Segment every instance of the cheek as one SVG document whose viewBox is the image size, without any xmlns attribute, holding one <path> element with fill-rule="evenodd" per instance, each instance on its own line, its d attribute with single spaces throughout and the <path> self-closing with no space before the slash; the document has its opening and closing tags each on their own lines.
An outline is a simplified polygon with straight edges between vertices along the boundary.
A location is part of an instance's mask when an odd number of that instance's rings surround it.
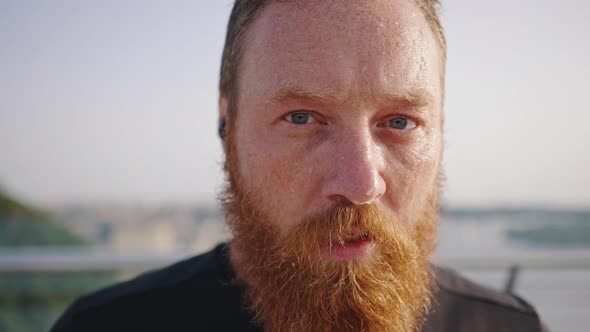
<svg viewBox="0 0 590 332">
<path fill-rule="evenodd" d="M 272 139 L 268 137 L 249 135 L 252 139 L 240 142 L 237 156 L 239 161 L 238 169 L 243 182 L 244 189 L 256 194 L 260 201 L 260 205 L 279 227 L 283 231 L 295 224 L 305 216 L 306 201 L 310 196 L 310 188 L 316 181 L 310 180 L 313 176 L 313 167 L 310 167 L 310 156 L 304 153 L 305 149 L 298 148 L 292 144 L 285 144 L 279 139 Z"/>
<path fill-rule="evenodd" d="M 247 181 L 254 185 L 260 184 L 275 194 L 292 191 L 292 187 L 300 182 L 304 168 L 302 167 L 303 161 L 299 158 L 295 158 L 284 149 L 280 144 L 274 143 L 268 143 L 268 140 L 261 140 L 247 146 L 244 145 L 242 150 L 238 152 L 238 157 L 240 161 L 240 171 Z"/>
<path fill-rule="evenodd" d="M 396 148 L 394 152 L 390 153 L 390 157 L 387 162 L 388 166 L 387 171 L 385 175 L 388 186 L 387 194 L 390 200 L 390 204 L 399 216 L 401 220 L 413 221 L 421 211 L 431 194 L 438 189 L 438 183 L 437 179 L 440 166 L 440 162 L 441 142 L 439 138 L 434 139 L 424 140 L 419 144 L 411 145 Z"/>
</svg>

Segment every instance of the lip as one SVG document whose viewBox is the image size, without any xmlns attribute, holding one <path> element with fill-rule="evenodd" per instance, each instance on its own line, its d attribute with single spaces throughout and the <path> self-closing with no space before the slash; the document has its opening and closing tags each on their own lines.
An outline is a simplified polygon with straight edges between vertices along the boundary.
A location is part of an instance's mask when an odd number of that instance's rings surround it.
<svg viewBox="0 0 590 332">
<path fill-rule="evenodd" d="M 361 238 L 354 241 L 348 241 L 342 244 L 338 243 L 331 246 L 327 251 L 327 255 L 331 258 L 335 260 L 344 261 L 361 261 L 366 259 L 370 257 L 375 247 L 375 242 L 370 238 Z"/>
</svg>

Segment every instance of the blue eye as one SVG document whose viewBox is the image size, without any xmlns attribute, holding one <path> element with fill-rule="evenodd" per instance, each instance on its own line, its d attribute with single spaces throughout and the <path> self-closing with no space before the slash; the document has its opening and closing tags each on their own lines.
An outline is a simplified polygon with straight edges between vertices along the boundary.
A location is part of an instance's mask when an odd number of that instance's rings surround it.
<svg viewBox="0 0 590 332">
<path fill-rule="evenodd" d="M 416 123 L 412 120 L 406 118 L 400 117 L 396 117 L 398 118 L 394 118 L 389 121 L 389 126 L 392 128 L 400 130 L 409 129 L 416 127 Z"/>
<path fill-rule="evenodd" d="M 295 124 L 306 124 L 308 123 L 310 119 L 310 115 L 306 113 L 292 113 L 288 115 L 288 121 L 289 121 Z"/>
<path fill-rule="evenodd" d="M 395 118 L 389 121 L 389 123 L 390 127 L 397 129 L 405 129 L 407 126 L 407 119 L 401 118 Z"/>
</svg>

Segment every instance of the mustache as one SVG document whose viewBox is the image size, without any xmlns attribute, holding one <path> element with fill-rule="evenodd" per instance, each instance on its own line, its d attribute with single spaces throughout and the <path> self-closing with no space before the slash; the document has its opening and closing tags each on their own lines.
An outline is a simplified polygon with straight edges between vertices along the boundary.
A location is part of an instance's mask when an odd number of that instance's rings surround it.
<svg viewBox="0 0 590 332">
<path fill-rule="evenodd" d="M 394 236 L 403 236 L 404 230 L 399 220 L 388 215 L 382 208 L 375 204 L 356 205 L 346 200 L 342 200 L 329 207 L 304 219 L 295 229 L 292 233 L 294 238 L 299 239 L 303 238 L 306 241 L 321 247 L 343 244 L 353 235 L 359 235 L 363 238 L 369 238 L 374 241 L 381 242 L 389 241 Z"/>
</svg>

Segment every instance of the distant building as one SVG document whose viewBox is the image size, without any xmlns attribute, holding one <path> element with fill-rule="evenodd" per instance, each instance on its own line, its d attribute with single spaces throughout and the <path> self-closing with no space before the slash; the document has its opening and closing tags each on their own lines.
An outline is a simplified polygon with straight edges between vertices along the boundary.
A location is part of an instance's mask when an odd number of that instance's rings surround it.
<svg viewBox="0 0 590 332">
<path fill-rule="evenodd" d="M 148 223 L 144 224 L 138 223 L 123 223 L 114 225 L 114 231 L 112 232 L 109 245 L 115 249 L 123 251 L 139 251 L 148 249 L 151 251 L 170 251 L 177 248 L 177 229 L 173 223 L 159 222 L 157 223 Z"/>
</svg>

